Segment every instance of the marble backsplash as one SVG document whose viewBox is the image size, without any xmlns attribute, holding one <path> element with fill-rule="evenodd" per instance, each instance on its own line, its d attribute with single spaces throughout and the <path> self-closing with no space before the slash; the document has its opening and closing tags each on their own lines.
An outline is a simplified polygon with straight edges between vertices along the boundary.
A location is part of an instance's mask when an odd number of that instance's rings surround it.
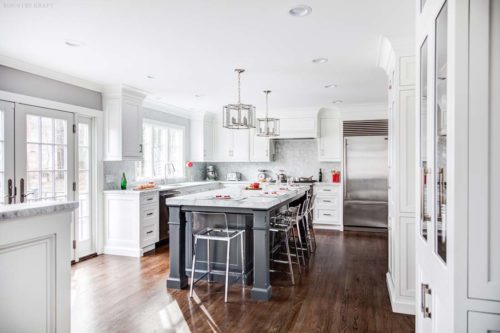
<svg viewBox="0 0 500 333">
<path fill-rule="evenodd" d="M 178 179 L 174 181 L 184 181 L 188 180 L 197 181 L 205 180 L 206 176 L 205 171 L 207 164 L 214 165 L 219 176 L 218 180 L 225 180 L 227 172 L 240 172 L 243 180 L 253 181 L 257 179 L 259 169 L 271 170 L 276 173 L 280 170 L 284 170 L 288 176 L 297 177 L 312 177 L 317 180 L 320 167 L 323 173 L 323 181 L 330 181 L 330 170 L 340 170 L 340 163 L 318 162 L 318 151 L 317 140 L 309 139 L 299 140 L 295 140 L 276 140 L 275 160 L 271 162 L 224 162 L 202 163 L 194 163 L 193 167 L 187 170 L 185 179 Z M 106 161 L 104 164 L 104 173 L 105 177 L 104 186 L 104 190 L 117 189 L 120 187 L 121 174 L 125 172 L 129 186 L 133 186 L 139 182 L 135 176 L 135 161 Z M 164 180 L 154 180 L 158 183 L 163 184 Z M 141 179 L 140 182 L 144 182 L 148 180 Z"/>
<path fill-rule="evenodd" d="M 247 180 L 251 181 L 256 180 L 259 173 L 259 169 L 271 170 L 276 173 L 280 170 L 284 170 L 288 176 L 297 177 L 312 177 L 317 180 L 320 167 L 323 173 L 323 180 L 326 181 L 330 179 L 330 170 L 340 170 L 340 163 L 332 162 L 318 162 L 318 145 L 317 140 L 309 139 L 300 140 L 297 139 L 293 140 L 276 140 L 275 144 L 276 149 L 274 162 L 225 162 L 203 163 L 195 163 L 196 167 L 202 171 L 195 174 L 203 177 L 195 180 L 203 180 L 205 176 L 204 172 L 206 164 L 215 165 L 220 180 L 225 180 L 227 173 L 236 171 L 242 173 L 242 180 Z"/>
</svg>

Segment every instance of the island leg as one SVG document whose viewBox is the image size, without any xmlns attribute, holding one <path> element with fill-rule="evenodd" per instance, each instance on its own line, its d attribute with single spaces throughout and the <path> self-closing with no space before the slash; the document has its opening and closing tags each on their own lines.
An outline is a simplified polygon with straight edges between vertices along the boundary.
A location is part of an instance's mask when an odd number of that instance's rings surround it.
<svg viewBox="0 0 500 333">
<path fill-rule="evenodd" d="M 188 279 L 186 275 L 185 264 L 185 252 L 186 248 L 185 241 L 185 236 L 186 222 L 185 213 L 182 213 L 180 207 L 169 206 L 169 236 L 170 274 L 166 283 L 167 288 L 178 289 L 186 288 L 188 284 Z"/>
<path fill-rule="evenodd" d="M 251 291 L 251 295 L 253 299 L 262 300 L 271 300 L 272 290 L 270 283 L 269 260 L 269 229 L 270 211 L 254 211 L 253 214 L 254 221 L 253 222 L 254 261 L 254 276 L 253 287 Z"/>
</svg>

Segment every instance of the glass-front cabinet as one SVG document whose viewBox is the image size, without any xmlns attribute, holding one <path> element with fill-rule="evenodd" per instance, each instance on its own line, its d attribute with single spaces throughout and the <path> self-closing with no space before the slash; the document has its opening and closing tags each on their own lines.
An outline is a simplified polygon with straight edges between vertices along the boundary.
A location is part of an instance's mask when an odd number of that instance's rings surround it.
<svg viewBox="0 0 500 333">
<path fill-rule="evenodd" d="M 447 97 L 447 62 L 448 54 L 447 45 L 448 7 L 446 1 L 435 18 L 434 33 L 424 39 L 420 46 L 420 70 L 419 135 L 420 201 L 420 234 L 424 241 L 432 243 L 433 252 L 446 263 L 447 227 L 449 222 L 447 218 L 447 129 Z"/>
<path fill-rule="evenodd" d="M 433 137 L 434 143 L 434 181 L 435 185 L 434 192 L 434 201 L 435 239 L 435 250 L 440 257 L 446 262 L 446 245 L 447 219 L 447 141 L 447 81 L 447 43 L 448 7 L 446 2 L 440 12 L 436 20 L 435 27 L 435 66 L 434 85 L 435 89 L 434 102 L 434 133 Z"/>
</svg>

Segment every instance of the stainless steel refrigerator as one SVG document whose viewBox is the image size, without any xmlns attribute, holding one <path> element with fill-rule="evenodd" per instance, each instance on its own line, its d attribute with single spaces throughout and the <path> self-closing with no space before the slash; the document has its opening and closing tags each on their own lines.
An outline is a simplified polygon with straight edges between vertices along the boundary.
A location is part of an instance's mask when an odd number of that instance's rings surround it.
<svg viewBox="0 0 500 333">
<path fill-rule="evenodd" d="M 344 137 L 344 198 L 343 221 L 345 228 L 354 227 L 381 231 L 387 229 L 388 223 L 388 146 L 387 135 L 380 136 L 350 136 Z"/>
</svg>

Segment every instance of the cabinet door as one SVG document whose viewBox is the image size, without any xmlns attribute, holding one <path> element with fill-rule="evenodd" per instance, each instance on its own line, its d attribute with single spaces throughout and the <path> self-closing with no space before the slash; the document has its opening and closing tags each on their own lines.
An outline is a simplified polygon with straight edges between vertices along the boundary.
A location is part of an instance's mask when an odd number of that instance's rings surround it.
<svg viewBox="0 0 500 333">
<path fill-rule="evenodd" d="M 219 120 L 214 123 L 213 133 L 214 137 L 213 154 L 213 161 L 220 162 L 224 162 L 229 161 L 229 156 L 230 148 L 232 145 L 232 139 L 231 135 L 230 130 L 222 127 L 222 124 Z"/>
<path fill-rule="evenodd" d="M 232 132 L 232 144 L 229 151 L 231 156 L 230 157 L 230 161 L 243 162 L 248 162 L 250 159 L 250 130 L 228 130 Z"/>
<path fill-rule="evenodd" d="M 271 161 L 271 143 L 269 138 L 256 136 L 252 130 L 251 137 L 251 149 L 250 160 L 256 162 L 267 162 Z"/>
<path fill-rule="evenodd" d="M 400 86 L 410 86 L 415 84 L 415 57 L 411 56 L 400 57 L 400 71 L 399 82 Z"/>
<path fill-rule="evenodd" d="M 122 106 L 122 154 L 123 158 L 134 159 L 141 159 L 143 155 L 142 150 L 142 106 L 135 103 L 124 100 Z"/>
<path fill-rule="evenodd" d="M 214 129 L 213 122 L 211 121 L 204 121 L 203 130 L 203 160 L 207 162 L 213 160 L 214 156 Z"/>
<path fill-rule="evenodd" d="M 280 118 L 280 138 L 317 138 L 316 122 L 315 118 L 311 117 L 303 117 L 299 118 Z"/>
<path fill-rule="evenodd" d="M 319 157 L 320 161 L 341 161 L 341 148 L 340 123 L 340 119 L 328 118 L 324 118 L 320 120 L 320 138 Z"/>
<path fill-rule="evenodd" d="M 471 2 L 470 11 L 470 26 L 469 113 L 469 176 L 468 219 L 469 243 L 469 297 L 485 300 L 500 301 L 500 205 L 500 150 L 498 149 L 500 141 L 500 133 L 498 129 L 500 125 L 500 98 L 498 94 L 500 86 L 500 1 L 479 0 Z"/>
</svg>

